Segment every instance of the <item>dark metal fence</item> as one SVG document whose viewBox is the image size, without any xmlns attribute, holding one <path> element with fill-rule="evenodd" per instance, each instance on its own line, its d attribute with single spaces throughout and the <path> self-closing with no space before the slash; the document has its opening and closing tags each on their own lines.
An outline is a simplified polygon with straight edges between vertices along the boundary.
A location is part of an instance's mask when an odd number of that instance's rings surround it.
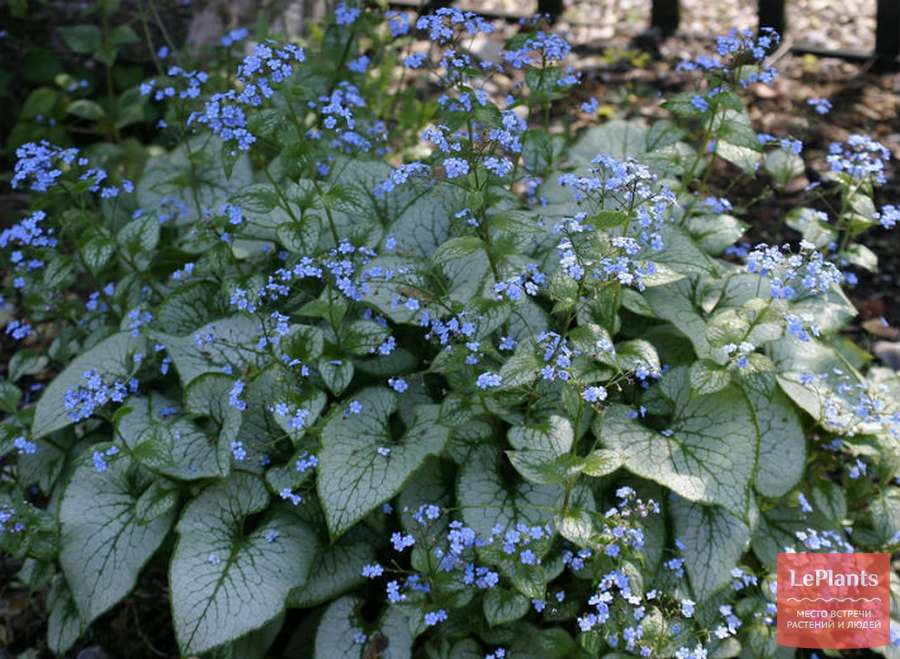
<svg viewBox="0 0 900 659">
<path fill-rule="evenodd" d="M 841 50 L 825 50 L 800 43 L 791 47 L 794 52 L 805 53 L 857 61 L 872 60 L 881 68 L 897 68 L 900 63 L 900 0 L 877 0 L 875 48 L 871 53 Z M 679 22 L 679 0 L 652 0 L 651 24 L 665 34 L 672 34 L 677 31 Z M 784 0 L 758 0 L 758 27 L 771 27 L 783 34 L 789 30 Z"/>
<path fill-rule="evenodd" d="M 822 57 L 833 57 L 850 61 L 871 62 L 879 69 L 900 69 L 900 0 L 877 0 L 875 47 L 873 52 L 864 52 L 844 50 L 827 50 L 799 42 L 792 43 L 791 51 L 800 54 L 812 54 Z M 670 36 L 678 32 L 680 20 L 679 0 L 652 0 L 650 23 L 662 36 Z M 771 27 L 784 34 L 789 31 L 784 0 L 758 0 L 758 26 Z M 538 0 L 537 12 L 548 16 L 553 23 L 565 11 L 564 0 Z M 403 7 L 433 7 L 450 4 L 447 0 L 431 0 L 427 2 L 419 2 L 415 0 L 392 0 L 390 4 Z M 524 15 L 481 12 L 489 17 L 512 21 L 520 20 Z"/>
</svg>

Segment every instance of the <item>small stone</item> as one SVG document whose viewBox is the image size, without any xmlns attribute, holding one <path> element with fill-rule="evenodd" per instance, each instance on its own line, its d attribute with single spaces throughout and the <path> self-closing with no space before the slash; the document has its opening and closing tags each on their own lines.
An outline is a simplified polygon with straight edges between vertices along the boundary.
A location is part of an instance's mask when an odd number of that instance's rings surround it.
<svg viewBox="0 0 900 659">
<path fill-rule="evenodd" d="M 896 371 L 900 371 L 900 342 L 878 341 L 873 345 L 873 353 L 887 366 Z"/>
</svg>

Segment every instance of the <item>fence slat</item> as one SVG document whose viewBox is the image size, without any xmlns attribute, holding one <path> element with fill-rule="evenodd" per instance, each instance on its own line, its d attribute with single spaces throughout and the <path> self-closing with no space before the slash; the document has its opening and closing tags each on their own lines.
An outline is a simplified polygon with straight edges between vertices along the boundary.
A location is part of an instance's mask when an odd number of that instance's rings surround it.
<svg viewBox="0 0 900 659">
<path fill-rule="evenodd" d="M 651 8 L 651 26 L 659 29 L 665 35 L 670 35 L 677 31 L 680 20 L 680 15 L 679 0 L 653 0 Z"/>
<path fill-rule="evenodd" d="M 881 59 L 883 63 L 897 66 L 897 59 L 900 54 L 900 0 L 878 0 L 877 5 L 875 54 Z"/>
<path fill-rule="evenodd" d="M 758 0 L 758 28 L 769 27 L 773 28 L 781 34 L 785 32 L 787 25 L 785 6 L 785 0 Z"/>
<path fill-rule="evenodd" d="M 556 22 L 557 18 L 564 12 L 564 4 L 563 0 L 538 0 L 537 11 L 540 14 L 548 16 L 551 24 Z"/>
</svg>

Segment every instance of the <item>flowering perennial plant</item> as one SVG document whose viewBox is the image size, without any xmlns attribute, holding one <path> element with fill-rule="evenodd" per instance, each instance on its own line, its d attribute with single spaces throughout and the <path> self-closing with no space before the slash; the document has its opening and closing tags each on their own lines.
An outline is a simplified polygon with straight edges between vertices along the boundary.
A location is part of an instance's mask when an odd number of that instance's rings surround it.
<svg viewBox="0 0 900 659">
<path fill-rule="evenodd" d="M 567 64 L 572 45 L 537 22 L 526 24 L 491 61 L 471 49 L 497 26 L 474 14 L 447 7 L 419 18 L 343 1 L 319 34 L 302 47 L 231 30 L 220 42 L 229 70 L 200 70 L 187 53 L 158 52 L 167 67 L 136 90 L 164 136 L 136 170 L 101 149 L 32 142 L 19 147 L 11 186 L 29 195 L 31 208 L 2 233 L 4 346 L 13 352 L 0 385 L 0 549 L 24 561 L 21 579 L 49 589 L 48 647 L 63 655 L 101 616 L 128 597 L 148 563 L 166 565 L 174 631 L 184 655 L 263 656 L 289 615 L 303 615 L 303 644 L 314 635 L 315 656 L 390 657 L 781 657 L 775 642 L 774 570 L 777 551 L 893 551 L 900 548 L 900 381 L 839 335 L 856 312 L 841 289 L 878 259 L 855 239 L 865 231 L 894 228 L 898 209 L 874 202 L 890 153 L 863 135 L 830 147 L 822 183 L 785 220 L 803 239 L 786 245 L 742 244 L 744 207 L 710 185 L 713 167 L 781 190 L 804 169 L 803 145 L 791 135 L 758 135 L 747 116 L 741 90 L 775 76 L 765 60 L 779 36 L 734 32 L 717 40 L 716 54 L 681 64 L 691 89 L 665 102 L 672 118 L 649 125 L 619 120 L 592 126 L 570 139 L 547 129 L 580 78 Z"/>
</svg>

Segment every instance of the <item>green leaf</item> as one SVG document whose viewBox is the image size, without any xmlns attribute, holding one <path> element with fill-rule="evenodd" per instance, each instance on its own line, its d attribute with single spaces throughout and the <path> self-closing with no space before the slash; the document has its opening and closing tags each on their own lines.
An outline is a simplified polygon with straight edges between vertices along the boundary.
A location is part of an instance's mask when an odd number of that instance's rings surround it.
<svg viewBox="0 0 900 659">
<path fill-rule="evenodd" d="M 22 107 L 19 115 L 21 119 L 35 119 L 39 116 L 47 117 L 51 117 L 55 115 L 54 110 L 57 102 L 60 98 L 60 94 L 57 90 L 47 87 L 41 87 L 31 92 Z"/>
<path fill-rule="evenodd" d="M 119 46 L 129 45 L 139 43 L 141 40 L 131 27 L 125 24 L 117 26 L 110 31 L 109 36 L 109 41 L 112 45 Z"/>
<path fill-rule="evenodd" d="M 751 541 L 754 553 L 768 570 L 774 571 L 776 567 L 777 554 L 784 551 L 786 547 L 794 547 L 801 543 L 795 535 L 796 531 L 803 531 L 808 529 L 810 525 L 806 515 L 797 508 L 780 507 L 762 511 Z"/>
<path fill-rule="evenodd" d="M 491 627 L 503 624 L 517 620 L 526 615 L 530 607 L 528 599 L 520 593 L 500 587 L 496 587 L 488 591 L 484 598 L 483 607 L 486 620 Z"/>
<path fill-rule="evenodd" d="M 757 346 L 779 339 L 784 333 L 784 307 L 779 300 L 766 301 L 759 298 L 752 298 L 737 308 L 729 308 L 718 311 L 709 321 L 706 332 L 706 337 L 710 345 L 720 349 L 729 344 L 739 344 L 745 341 Z"/>
<path fill-rule="evenodd" d="M 287 396 L 287 400 L 281 400 L 277 402 L 287 402 L 290 406 L 291 415 L 282 415 L 273 411 L 274 420 L 296 446 L 305 434 L 308 428 L 314 424 L 327 404 L 327 395 L 323 392 L 317 390 L 305 395 L 296 394 Z M 300 410 L 305 410 L 307 414 L 301 427 L 295 427 L 293 414 Z"/>
<path fill-rule="evenodd" d="M 423 405 L 415 407 L 415 421 L 400 437 L 395 437 L 391 428 L 391 418 L 398 408 L 396 395 L 384 388 L 368 388 L 354 397 L 363 407 L 358 414 L 335 412 L 322 431 L 322 447 L 319 453 L 318 491 L 331 535 L 336 538 L 385 501 L 395 495 L 428 455 L 440 453 L 449 436 L 449 429 L 439 424 L 437 406 Z M 379 455 L 378 449 L 383 447 L 391 450 L 387 456 Z"/>
<path fill-rule="evenodd" d="M 374 321 L 368 320 L 358 320 L 351 323 L 346 327 L 343 333 L 342 347 L 355 356 L 363 356 L 375 352 L 380 345 L 390 336 L 390 329 Z"/>
<path fill-rule="evenodd" d="M 647 129 L 637 121 L 612 120 L 603 124 L 589 128 L 580 135 L 575 145 L 569 149 L 569 157 L 583 163 L 588 163 L 596 156 L 602 153 L 618 159 L 623 159 L 641 154 L 646 151 L 647 136 Z"/>
<path fill-rule="evenodd" d="M 315 648 L 314 655 L 315 659 L 361 659 L 363 648 L 356 640 L 356 635 L 363 631 L 356 621 L 356 611 L 362 604 L 361 598 L 354 596 L 346 596 L 329 605 L 319 623 L 315 639 Z"/>
<path fill-rule="evenodd" d="M 156 313 L 156 319 L 160 327 L 164 327 L 167 333 L 179 336 L 191 333 L 216 318 L 221 316 L 225 309 L 220 297 L 221 292 L 220 288 L 208 282 L 196 282 L 180 288 L 169 295 L 160 305 Z M 151 218 L 157 224 L 156 220 Z"/>
<path fill-rule="evenodd" d="M 785 149 L 777 149 L 766 154 L 763 166 L 766 172 L 770 174 L 777 184 L 782 187 L 786 186 L 795 178 L 804 174 L 804 162 L 801 157 Z"/>
<path fill-rule="evenodd" d="M 145 474 L 134 468 L 126 455 L 107 458 L 107 470 L 99 472 L 95 469 L 89 456 L 79 462 L 65 490 L 59 510 L 61 547 L 59 560 L 85 625 L 89 624 L 116 604 L 132 590 L 143 566 L 163 542 L 172 523 L 173 513 L 163 515 L 145 525 L 138 520 L 136 506 L 139 494 L 151 484 Z"/>
<path fill-rule="evenodd" d="M 318 359 L 317 366 L 318 370 L 325 384 L 332 393 L 339 396 L 349 385 L 353 379 L 354 369 L 354 364 L 351 360 L 341 359 L 332 359 L 325 357 Z"/>
<path fill-rule="evenodd" d="M 595 422 L 594 431 L 608 447 L 619 453 L 630 472 L 664 485 L 689 500 L 720 504 L 731 510 L 744 511 L 747 504 L 747 486 L 753 474 L 756 452 L 757 433 L 748 405 L 739 391 L 733 387 L 708 395 L 690 398 L 687 368 L 679 367 L 668 372 L 659 385 L 673 404 L 674 415 L 667 425 L 668 435 L 652 429 L 629 417 L 629 409 L 622 405 L 614 405 Z"/>
<path fill-rule="evenodd" d="M 133 457 L 148 469 L 173 478 L 187 480 L 223 477 L 228 474 L 230 464 L 229 439 L 211 438 L 196 423 L 179 413 L 163 415 L 167 408 L 177 408 L 171 401 L 155 393 L 145 397 L 131 397 L 115 414 L 115 426 L 118 434 L 129 448 Z"/>
<path fill-rule="evenodd" d="M 574 438 L 574 432 L 570 422 L 564 417 L 553 415 L 539 424 L 530 426 L 515 426 L 510 429 L 508 435 L 508 442 L 518 450 L 506 452 L 507 457 L 519 473 L 528 480 L 534 483 L 544 484 L 559 483 L 565 481 L 567 477 L 577 475 L 581 468 L 581 461 L 577 456 L 569 454 Z"/>
<path fill-rule="evenodd" d="M 897 535 L 900 531 L 900 492 L 895 488 L 891 488 L 882 491 L 871 500 L 870 507 L 870 512 L 874 530 L 878 538 L 884 545 L 897 544 Z M 836 518 L 843 512 L 840 517 L 841 521 L 846 514 L 846 502 L 842 510 L 839 501 L 832 504 L 832 519 Z M 832 499 L 843 499 L 843 491 L 837 487 L 832 487 Z M 814 489 L 814 497 L 818 498 Z"/>
<path fill-rule="evenodd" d="M 91 121 L 97 121 L 106 118 L 106 111 L 97 103 L 88 99 L 78 99 L 70 104 L 66 109 L 67 113 L 74 116 Z"/>
<path fill-rule="evenodd" d="M 221 373 L 224 366 L 231 366 L 235 373 L 239 373 L 252 366 L 261 367 L 267 357 L 254 348 L 262 332 L 260 320 L 240 314 L 212 322 L 198 329 L 191 335 L 179 337 L 159 332 L 151 332 L 152 338 L 165 346 L 174 363 L 182 382 L 185 386 L 201 375 L 208 373 Z"/>
<path fill-rule="evenodd" d="M 201 209 L 207 207 L 217 211 L 222 204 L 228 201 L 232 194 L 251 182 L 253 177 L 249 160 L 244 154 L 236 161 L 231 177 L 227 176 L 220 159 L 221 142 L 218 138 L 208 135 L 200 135 L 172 151 L 151 157 L 146 164 L 136 190 L 138 206 L 150 210 L 158 210 L 163 203 L 181 202 L 188 210 L 186 215 L 180 215 L 173 221 L 179 224 L 197 220 L 198 204 Z"/>
<path fill-rule="evenodd" d="M 149 487 L 141 494 L 135 504 L 135 515 L 139 524 L 148 524 L 174 509 L 178 502 L 178 488 L 172 483 L 163 479 L 153 480 Z"/>
<path fill-rule="evenodd" d="M 58 574 L 54 579 L 47 596 L 47 644 L 50 650 L 58 656 L 64 655 L 77 641 L 84 627 L 77 607 L 63 576 Z"/>
<path fill-rule="evenodd" d="M 662 271 L 659 276 L 655 275 L 648 278 L 648 286 L 654 287 L 667 284 L 677 280 L 672 273 L 678 273 L 684 275 L 696 275 L 714 273 L 717 268 L 716 262 L 704 251 L 700 248 L 693 238 L 684 229 L 669 223 L 662 231 L 663 240 L 665 247 L 660 253 L 650 249 L 645 249 L 640 256 L 655 263 Z M 666 266 L 665 270 L 659 267 Z"/>
<path fill-rule="evenodd" d="M 210 653 L 209 659 L 261 659 L 267 656 L 267 652 L 278 636 L 284 623 L 285 614 L 281 613 L 262 627 L 247 634 L 229 645 L 223 646 Z"/>
<path fill-rule="evenodd" d="M 690 384 L 692 389 L 699 394 L 711 394 L 721 390 L 728 386 L 731 381 L 731 374 L 728 369 L 710 360 L 703 359 L 696 362 L 690 367 Z"/>
<path fill-rule="evenodd" d="M 229 393 L 233 383 L 232 378 L 221 373 L 209 373 L 194 379 L 185 389 L 184 399 L 186 412 L 198 417 L 206 417 L 212 420 L 213 426 L 219 437 L 219 442 L 226 443 L 230 446 L 230 442 L 237 439 L 242 423 L 242 412 L 229 403 Z"/>
<path fill-rule="evenodd" d="M 816 512 L 822 514 L 832 525 L 837 526 L 844 524 L 847 513 L 847 503 L 844 490 L 841 486 L 831 482 L 823 480 L 813 487 L 811 493 L 811 504 Z M 893 495 L 887 496 L 890 492 L 883 492 L 874 497 L 870 505 L 876 524 L 886 530 L 897 526 L 900 519 L 896 513 L 900 511 L 896 509 L 892 512 L 891 508 L 896 506 L 897 497 Z M 882 542 L 889 543 L 892 534 L 883 534 Z M 878 516 L 879 512 L 884 514 Z"/>
<path fill-rule="evenodd" d="M 507 390 L 532 384 L 539 377 L 539 373 L 543 364 L 537 355 L 533 340 L 524 340 L 517 345 L 513 354 L 502 366 L 499 372 L 501 379 L 501 390 Z"/>
<path fill-rule="evenodd" d="M 129 333 L 118 333 L 102 341 L 77 357 L 49 384 L 38 402 L 31 430 L 31 438 L 39 438 L 73 423 L 72 419 L 68 416 L 64 402 L 67 391 L 83 383 L 82 377 L 85 371 L 94 370 L 107 380 L 123 379 L 130 373 L 133 366 L 133 354 L 144 351 L 146 340 L 141 337 L 134 337 Z"/>
<path fill-rule="evenodd" d="M 387 609 L 375 626 L 375 630 L 367 635 L 368 641 L 364 644 L 357 643 L 356 635 L 363 631 L 363 626 L 369 628 L 360 617 L 359 610 L 363 605 L 363 599 L 357 596 L 345 596 L 330 604 L 319 622 L 314 645 L 314 659 L 366 659 L 370 656 L 382 659 L 410 659 L 413 641 L 409 624 L 399 610 L 393 607 Z"/>
<path fill-rule="evenodd" d="M 32 349 L 19 350 L 9 361 L 7 375 L 10 382 L 16 382 L 21 378 L 28 375 L 34 375 L 45 369 L 49 361 L 48 357 Z"/>
<path fill-rule="evenodd" d="M 474 531 L 486 537 L 491 535 L 493 528 L 498 525 L 502 528 L 513 528 L 518 521 L 533 525 L 541 525 L 551 520 L 555 512 L 563 506 L 564 490 L 560 485 L 545 485 L 514 481 L 501 474 L 501 453 L 489 446 L 482 445 L 470 452 L 461 470 L 457 485 L 457 497 L 465 521 Z"/>
<path fill-rule="evenodd" d="M 117 235 L 117 239 L 120 245 L 126 248 L 132 255 L 142 251 L 147 252 L 154 250 L 159 242 L 160 232 L 160 223 L 158 218 L 152 215 L 148 215 L 129 222 L 122 226 Z"/>
<path fill-rule="evenodd" d="M 684 542 L 686 547 L 683 553 L 693 592 L 699 603 L 703 602 L 716 592 L 729 584 L 731 570 L 735 567 L 750 541 L 750 532 L 747 526 L 736 516 L 720 506 L 708 506 L 690 502 L 674 496 L 670 508 L 674 520 L 676 536 Z"/>
<path fill-rule="evenodd" d="M 509 429 L 508 436 L 508 441 L 515 448 L 521 450 L 545 450 L 560 455 L 569 451 L 574 440 L 574 433 L 571 423 L 566 417 L 552 415 L 540 423 L 528 426 L 516 426 Z"/>
<path fill-rule="evenodd" d="M 583 458 L 583 473 L 589 476 L 598 477 L 605 476 L 614 472 L 622 465 L 622 459 L 616 452 L 606 449 L 596 449 Z"/>
<path fill-rule="evenodd" d="M 459 211 L 464 205 L 464 192 L 457 186 L 438 183 L 400 209 L 398 214 L 385 216 L 393 220 L 390 226 L 390 232 L 396 236 L 396 252 L 400 255 L 429 259 L 441 244 L 445 242 L 449 236 L 453 214 Z"/>
<path fill-rule="evenodd" d="M 267 513 L 253 530 L 244 529 L 247 517 L 268 509 L 269 495 L 261 480 L 247 473 L 234 473 L 226 480 L 208 487 L 185 509 L 177 526 L 179 537 L 171 560 L 169 577 L 174 627 L 183 654 L 201 654 L 263 626 L 282 612 L 289 592 L 305 582 L 318 547 L 315 533 L 295 515 L 279 507 Z"/>
<path fill-rule="evenodd" d="M 746 226 L 735 217 L 725 214 L 719 215 L 699 215 L 691 216 L 687 222 L 687 228 L 694 239 L 698 241 L 703 250 L 712 255 L 719 255 L 727 248 L 735 243 L 745 232 Z"/>
<path fill-rule="evenodd" d="M 790 210 L 786 217 L 786 225 L 802 234 L 803 239 L 813 243 L 817 248 L 822 249 L 832 242 L 838 242 L 838 232 L 828 222 L 828 216 L 824 212 L 805 207 L 801 207 Z"/>
<path fill-rule="evenodd" d="M 661 368 L 659 357 L 655 348 L 651 343 L 642 339 L 635 339 L 622 342 L 616 345 L 615 349 L 619 366 L 626 371 L 634 371 L 643 366 L 652 373 L 659 373 Z"/>
<path fill-rule="evenodd" d="M 84 262 L 93 274 L 97 274 L 108 264 L 115 253 L 115 243 L 109 238 L 104 235 L 98 234 L 94 234 L 81 248 L 81 256 Z"/>
<path fill-rule="evenodd" d="M 377 537 L 369 530 L 361 527 L 349 531 L 335 543 L 321 549 L 316 556 L 308 579 L 303 586 L 292 591 L 288 600 L 290 607 L 308 608 L 329 601 L 342 594 L 359 586 L 367 580 L 361 576 L 362 567 L 376 560 Z"/>
<path fill-rule="evenodd" d="M 18 405 L 22 398 L 22 391 L 11 382 L 0 382 L 0 409 L 9 414 L 13 414 L 16 412 Z"/>
<path fill-rule="evenodd" d="M 67 45 L 73 52 L 81 54 L 91 54 L 98 50 L 102 47 L 103 40 L 100 28 L 95 25 L 74 25 L 76 26 L 61 27 L 57 29 Z"/>
<path fill-rule="evenodd" d="M 435 251 L 433 258 L 440 265 L 442 273 L 448 283 L 446 294 L 451 300 L 464 303 L 475 297 L 483 296 L 485 285 L 490 273 L 490 262 L 485 250 L 485 245 L 480 239 L 471 236 L 453 238 L 444 243 Z"/>
<path fill-rule="evenodd" d="M 570 477 L 575 476 L 582 470 L 581 460 L 576 456 L 567 454 L 563 455 L 557 455 L 551 451 L 539 450 L 506 451 L 507 456 L 514 467 L 525 479 L 533 483 L 544 484 L 561 483 Z"/>
<path fill-rule="evenodd" d="M 716 146 L 716 154 L 724 160 L 734 165 L 743 171 L 744 174 L 750 175 L 754 174 L 759 166 L 762 156 L 754 149 L 743 146 L 736 145 L 720 139 Z"/>
<path fill-rule="evenodd" d="M 878 273 L 878 256 L 870 249 L 864 245 L 860 244 L 853 244 L 842 253 L 845 259 L 850 263 L 873 273 Z"/>
<path fill-rule="evenodd" d="M 785 395 L 780 390 L 774 390 L 770 396 L 764 396 L 757 392 L 747 389 L 747 397 L 758 431 L 758 454 L 755 481 L 755 490 L 764 496 L 774 498 L 782 496 L 791 490 L 802 478 L 806 457 L 806 441 L 800 420 L 793 406 Z"/>
</svg>

